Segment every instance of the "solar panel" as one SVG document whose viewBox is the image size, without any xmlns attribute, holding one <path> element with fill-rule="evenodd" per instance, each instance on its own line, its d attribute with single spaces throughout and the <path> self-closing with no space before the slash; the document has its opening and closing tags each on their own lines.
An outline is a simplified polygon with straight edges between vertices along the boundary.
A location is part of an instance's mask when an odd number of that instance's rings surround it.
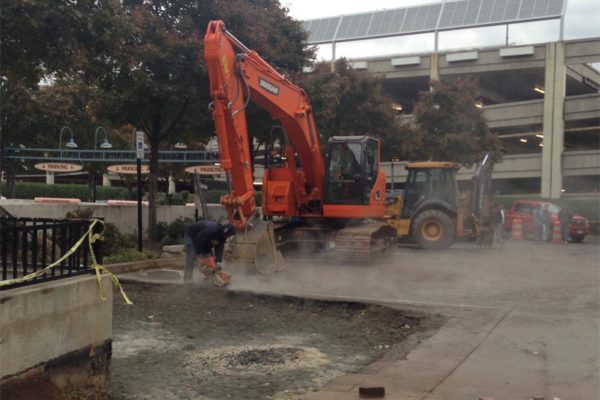
<svg viewBox="0 0 600 400">
<path fill-rule="evenodd" d="M 439 24 L 440 29 L 441 28 L 446 28 L 451 26 L 452 21 L 456 7 L 456 2 L 451 2 L 453 3 L 446 3 L 444 6 Z"/>
<path fill-rule="evenodd" d="M 401 29 L 401 32 L 412 32 L 416 29 L 414 27 L 417 22 L 417 18 L 418 8 L 411 8 L 407 10 L 407 14 Z"/>
<path fill-rule="evenodd" d="M 464 25 L 464 21 L 468 3 L 467 1 L 460 1 L 456 3 L 456 7 L 452 20 L 451 26 L 460 26 Z"/>
<path fill-rule="evenodd" d="M 434 4 L 429 6 L 429 11 L 427 17 L 425 21 L 424 28 L 426 30 L 430 30 L 435 29 L 438 19 L 441 8 L 441 3 L 437 4 Z"/>
<path fill-rule="evenodd" d="M 519 14 L 518 19 L 527 19 L 532 17 L 535 0 L 522 0 Z"/>
<path fill-rule="evenodd" d="M 482 2 L 482 0 L 469 0 L 465 12 L 464 22 L 463 20 L 464 25 L 472 25 L 476 23 L 478 18 L 479 12 Z"/>
<path fill-rule="evenodd" d="M 521 2 L 520 0 L 508 0 L 505 11 L 504 18 L 508 20 L 512 20 L 517 18 Z"/>
<path fill-rule="evenodd" d="M 355 18 L 363 17 L 363 15 L 351 16 L 342 18 L 339 27 L 337 34 L 337 39 L 344 39 L 349 38 L 356 37 L 355 31 L 357 26 Z"/>
<path fill-rule="evenodd" d="M 507 3 L 507 0 L 495 0 L 494 4 L 493 5 L 492 11 L 490 19 L 490 22 L 494 23 L 492 22 L 502 21 L 503 19 Z"/>
<path fill-rule="evenodd" d="M 334 39 L 335 30 L 336 30 L 340 17 L 335 17 L 333 18 L 326 18 L 317 20 L 313 20 L 311 26 L 310 31 L 309 42 L 321 42 L 330 41 Z"/>
<path fill-rule="evenodd" d="M 519 22 L 520 21 L 558 18 L 562 16 L 565 0 L 456 0 L 439 3 L 334 17 L 303 21 L 303 26 L 309 33 L 309 43 L 324 43 L 333 41 L 361 39 L 425 32 Z"/>
<path fill-rule="evenodd" d="M 563 3 L 567 0 L 551 0 L 548 9 L 548 15 L 554 15 L 559 16 L 562 14 L 564 5 Z"/>
</svg>

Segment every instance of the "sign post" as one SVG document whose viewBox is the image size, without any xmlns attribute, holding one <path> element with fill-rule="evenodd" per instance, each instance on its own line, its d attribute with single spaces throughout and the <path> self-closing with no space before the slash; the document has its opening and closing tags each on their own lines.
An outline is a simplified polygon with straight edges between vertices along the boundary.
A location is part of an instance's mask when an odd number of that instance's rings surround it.
<svg viewBox="0 0 600 400">
<path fill-rule="evenodd" d="M 137 214 L 138 236 L 138 250 L 139 252 L 143 251 L 142 209 L 142 173 L 141 162 L 144 157 L 144 133 L 141 131 L 136 131 L 136 160 L 137 172 L 136 170 L 137 178 Z"/>
</svg>

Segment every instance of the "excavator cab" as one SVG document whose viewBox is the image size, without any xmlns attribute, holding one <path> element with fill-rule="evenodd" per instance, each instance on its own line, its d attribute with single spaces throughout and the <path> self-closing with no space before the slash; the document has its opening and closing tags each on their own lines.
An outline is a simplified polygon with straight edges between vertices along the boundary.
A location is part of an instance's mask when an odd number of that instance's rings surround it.
<svg viewBox="0 0 600 400">
<path fill-rule="evenodd" d="M 378 141 L 374 138 L 366 136 L 334 136 L 329 140 L 329 144 L 326 161 L 325 189 L 324 204 L 355 205 L 369 205 L 372 191 L 377 181 L 379 170 L 379 156 Z"/>
</svg>

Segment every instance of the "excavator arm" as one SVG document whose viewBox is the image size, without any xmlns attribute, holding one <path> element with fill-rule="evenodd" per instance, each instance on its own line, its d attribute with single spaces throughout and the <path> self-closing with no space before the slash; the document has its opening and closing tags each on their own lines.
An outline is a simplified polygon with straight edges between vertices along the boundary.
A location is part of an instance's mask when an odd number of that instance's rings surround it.
<svg viewBox="0 0 600 400">
<path fill-rule="evenodd" d="M 221 166 L 232 179 L 232 192 L 222 198 L 221 202 L 226 208 L 230 219 L 238 229 L 244 229 L 249 218 L 253 216 L 256 208 L 253 184 L 253 169 L 245 109 L 250 100 L 265 110 L 283 126 L 290 143 L 285 152 L 285 172 L 279 185 L 266 179 L 263 184 L 263 196 L 271 196 L 275 201 L 285 205 L 286 215 L 301 215 L 318 212 L 323 199 L 324 165 L 310 102 L 304 91 L 281 75 L 254 51 L 250 50 L 225 29 L 224 22 L 216 20 L 209 23 L 204 40 L 204 55 L 210 82 L 211 106 L 221 154 Z"/>
</svg>

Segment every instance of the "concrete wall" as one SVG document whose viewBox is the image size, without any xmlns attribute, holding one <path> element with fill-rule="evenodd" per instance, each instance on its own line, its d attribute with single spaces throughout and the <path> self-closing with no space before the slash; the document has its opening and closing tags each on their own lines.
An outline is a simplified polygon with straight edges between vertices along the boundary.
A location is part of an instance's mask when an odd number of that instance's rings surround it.
<svg viewBox="0 0 600 400">
<path fill-rule="evenodd" d="M 542 153 L 532 154 L 504 155 L 502 162 L 494 165 L 493 179 L 498 179 L 521 178 L 540 178 L 542 166 Z M 572 151 L 563 153 L 563 176 L 571 176 L 598 175 L 600 170 L 600 151 L 594 150 L 586 150 L 584 151 Z M 408 174 L 405 168 L 406 162 L 394 163 L 394 178 L 395 182 L 404 182 Z M 457 180 L 470 180 L 474 172 L 474 167 L 470 168 L 462 168 L 457 172 Z M 388 178 L 388 183 L 390 182 L 392 169 L 390 162 L 384 162 L 381 167 Z"/>
<path fill-rule="evenodd" d="M 600 94 L 597 93 L 582 95 L 566 97 L 564 105 L 565 109 L 565 121 L 571 121 L 587 119 L 594 119 L 600 117 Z"/>
<path fill-rule="evenodd" d="M 30 200 L 15 200 L 9 199 L 0 201 L 0 205 L 16 217 L 45 218 L 64 218 L 67 213 L 80 209 L 92 208 L 94 211 L 94 216 L 104 218 L 106 222 L 114 224 L 121 233 L 126 234 L 135 234 L 137 231 L 137 206 L 108 206 L 105 204 L 89 203 L 71 204 L 62 203 L 54 204 L 49 203 L 37 204 Z M 158 222 L 171 223 L 179 217 L 190 218 L 194 218 L 194 208 L 183 206 L 157 206 L 157 218 Z M 221 217 L 225 218 L 226 214 L 224 208 L 216 203 L 209 205 L 209 217 L 217 219 Z M 143 229 L 146 230 L 148 218 L 148 207 L 144 205 L 142 210 L 143 222 Z"/>
<path fill-rule="evenodd" d="M 493 105 L 483 107 L 484 115 L 490 128 L 494 128 L 511 127 L 527 125 L 541 125 L 543 121 L 543 100 L 533 100 L 527 101 L 508 103 Z"/>
<path fill-rule="evenodd" d="M 106 302 L 100 298 L 95 276 L 83 276 L 75 278 L 66 279 L 0 292 L 0 377 L 3 378 L 20 373 L 36 366 L 78 350 L 110 340 L 112 335 L 112 285 L 107 277 L 103 279 L 104 286 L 107 296 Z"/>
</svg>

